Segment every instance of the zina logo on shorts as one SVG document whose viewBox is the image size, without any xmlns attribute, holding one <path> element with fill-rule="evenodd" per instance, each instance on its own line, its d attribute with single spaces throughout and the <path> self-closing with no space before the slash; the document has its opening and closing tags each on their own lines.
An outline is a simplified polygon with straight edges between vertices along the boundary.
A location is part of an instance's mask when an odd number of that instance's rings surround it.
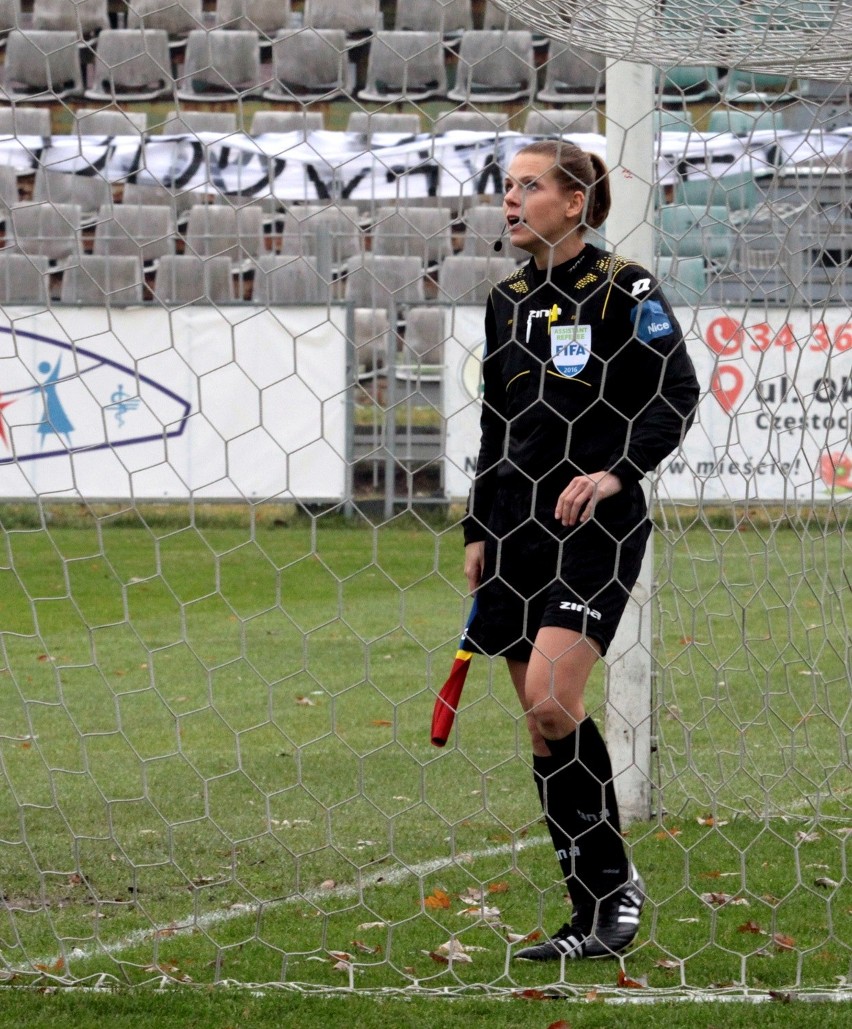
<svg viewBox="0 0 852 1029">
<path fill-rule="evenodd" d="M 564 601 L 560 603 L 560 610 L 567 611 L 574 611 L 585 614 L 596 620 L 601 620 L 601 613 L 584 605 L 571 601 Z"/>
</svg>

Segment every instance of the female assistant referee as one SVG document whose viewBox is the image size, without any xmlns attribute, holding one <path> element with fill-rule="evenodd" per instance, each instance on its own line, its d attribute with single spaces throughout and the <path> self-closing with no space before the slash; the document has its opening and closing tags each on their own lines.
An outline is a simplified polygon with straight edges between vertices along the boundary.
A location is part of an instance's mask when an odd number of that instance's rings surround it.
<svg viewBox="0 0 852 1029">
<path fill-rule="evenodd" d="M 508 169 L 503 206 L 510 243 L 531 253 L 531 260 L 492 289 L 487 305 L 480 451 L 464 524 L 465 573 L 478 605 L 464 648 L 505 658 L 532 737 L 534 779 L 572 903 L 572 919 L 542 944 L 521 949 L 515 957 L 533 960 L 604 957 L 622 952 L 637 936 L 645 885 L 624 851 L 608 750 L 599 731 L 584 709 L 584 690 L 593 665 L 608 649 L 638 574 L 651 527 L 640 480 L 678 446 L 694 417 L 699 388 L 680 328 L 653 275 L 641 266 L 585 242 L 585 229 L 602 225 L 611 205 L 605 162 L 566 141 L 539 141 L 518 150 Z"/>
</svg>

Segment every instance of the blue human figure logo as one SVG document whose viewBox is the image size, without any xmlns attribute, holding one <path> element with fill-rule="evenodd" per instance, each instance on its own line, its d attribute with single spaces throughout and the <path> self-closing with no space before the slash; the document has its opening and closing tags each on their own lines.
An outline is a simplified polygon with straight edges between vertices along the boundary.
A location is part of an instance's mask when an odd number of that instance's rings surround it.
<svg viewBox="0 0 852 1029">
<path fill-rule="evenodd" d="M 63 439 L 70 449 L 71 443 L 70 435 L 74 430 L 74 425 L 70 420 L 58 395 L 58 385 L 62 358 L 60 357 L 52 368 L 48 361 L 39 362 L 38 369 L 39 373 L 45 376 L 40 386 L 34 388 L 33 392 L 40 392 L 42 396 L 44 405 L 44 412 L 43 417 L 38 427 L 42 449 L 47 435 L 55 435 Z"/>
</svg>

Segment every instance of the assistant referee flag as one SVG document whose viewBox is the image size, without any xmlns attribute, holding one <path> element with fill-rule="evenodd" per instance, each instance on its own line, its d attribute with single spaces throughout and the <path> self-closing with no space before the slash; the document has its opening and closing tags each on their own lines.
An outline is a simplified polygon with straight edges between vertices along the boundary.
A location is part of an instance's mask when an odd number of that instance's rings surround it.
<svg viewBox="0 0 852 1029">
<path fill-rule="evenodd" d="M 431 743 L 437 747 L 443 747 L 449 737 L 473 653 L 465 649 L 465 641 L 476 612 L 476 604 L 474 600 L 468 620 L 461 637 L 458 649 L 450 672 L 436 699 L 433 711 L 431 730 Z"/>
</svg>

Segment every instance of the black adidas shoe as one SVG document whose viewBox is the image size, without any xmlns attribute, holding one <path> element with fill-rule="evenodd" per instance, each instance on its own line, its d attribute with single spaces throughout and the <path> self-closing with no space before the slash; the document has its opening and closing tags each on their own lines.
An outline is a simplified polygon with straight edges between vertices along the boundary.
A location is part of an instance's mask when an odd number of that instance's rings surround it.
<svg viewBox="0 0 852 1029">
<path fill-rule="evenodd" d="M 585 955 L 585 945 L 593 914 L 593 909 L 575 909 L 571 924 L 565 923 L 551 938 L 540 944 L 524 948 L 514 954 L 514 958 L 535 961 L 549 961 L 563 959 L 582 959 Z"/>
<path fill-rule="evenodd" d="M 640 918 L 645 900 L 645 890 L 644 883 L 634 866 L 631 865 L 631 879 L 610 896 L 598 902 L 593 925 L 585 940 L 583 948 L 583 956 L 589 958 L 612 957 L 624 951 L 634 940 L 638 933 Z"/>
</svg>

